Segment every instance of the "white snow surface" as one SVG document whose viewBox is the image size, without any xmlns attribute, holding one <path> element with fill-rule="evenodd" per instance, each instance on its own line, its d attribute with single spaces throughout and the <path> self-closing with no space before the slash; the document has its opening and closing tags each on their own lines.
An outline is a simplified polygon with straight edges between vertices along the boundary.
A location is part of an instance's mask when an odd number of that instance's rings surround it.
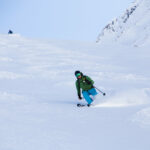
<svg viewBox="0 0 150 150">
<path fill-rule="evenodd" d="M 0 150 L 84 150 L 82 149 L 91 150 L 150 150 L 150 144 L 150 72 L 149 68 L 150 60 L 150 55 L 149 46 L 139 47 L 135 47 L 116 44 L 99 45 L 94 43 L 73 41 L 60 41 L 48 40 L 28 39 L 18 35 L 0 35 Z M 86 75 L 90 76 L 95 82 L 95 86 L 107 93 L 106 96 L 98 95 L 94 103 L 94 106 L 89 108 L 87 107 L 81 108 L 75 107 L 78 101 L 75 85 L 75 81 L 74 70 L 80 70 Z M 85 99 L 80 102 L 86 104 Z"/>
</svg>

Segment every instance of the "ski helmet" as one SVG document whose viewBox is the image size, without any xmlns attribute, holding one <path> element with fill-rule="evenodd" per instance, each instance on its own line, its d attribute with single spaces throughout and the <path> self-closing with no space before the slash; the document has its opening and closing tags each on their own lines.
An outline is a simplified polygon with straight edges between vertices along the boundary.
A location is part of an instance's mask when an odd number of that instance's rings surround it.
<svg viewBox="0 0 150 150">
<path fill-rule="evenodd" d="M 83 75 L 83 73 L 77 70 L 76 72 L 75 70 L 75 75 L 77 78 L 77 74 L 81 74 L 82 77 Z"/>
<path fill-rule="evenodd" d="M 81 73 L 81 72 L 77 70 L 76 72 L 75 70 L 75 76 L 80 73 Z"/>
</svg>

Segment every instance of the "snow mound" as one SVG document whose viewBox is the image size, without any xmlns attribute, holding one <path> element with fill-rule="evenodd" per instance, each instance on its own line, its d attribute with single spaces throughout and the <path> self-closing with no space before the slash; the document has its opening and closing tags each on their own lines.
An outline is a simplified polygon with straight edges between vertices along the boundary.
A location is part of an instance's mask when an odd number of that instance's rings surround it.
<svg viewBox="0 0 150 150">
<path fill-rule="evenodd" d="M 137 122 L 138 123 L 142 126 L 147 127 L 145 126 L 150 126 L 150 107 L 146 108 L 145 108 L 136 113 L 136 115 L 134 117 L 133 122 Z"/>
</svg>

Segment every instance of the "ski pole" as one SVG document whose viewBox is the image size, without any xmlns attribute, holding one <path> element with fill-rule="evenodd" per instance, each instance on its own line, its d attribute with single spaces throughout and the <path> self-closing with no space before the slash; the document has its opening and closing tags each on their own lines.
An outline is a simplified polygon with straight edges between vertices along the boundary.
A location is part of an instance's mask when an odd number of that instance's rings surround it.
<svg viewBox="0 0 150 150">
<path fill-rule="evenodd" d="M 105 95 L 107 94 L 103 92 L 96 87 L 94 85 L 94 89 L 95 87 L 99 92 L 103 94 L 104 97 Z"/>
</svg>

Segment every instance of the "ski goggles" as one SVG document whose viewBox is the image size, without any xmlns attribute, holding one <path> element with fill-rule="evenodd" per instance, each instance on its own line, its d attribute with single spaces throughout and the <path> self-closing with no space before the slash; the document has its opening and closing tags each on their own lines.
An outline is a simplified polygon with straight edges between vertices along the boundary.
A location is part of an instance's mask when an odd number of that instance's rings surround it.
<svg viewBox="0 0 150 150">
<path fill-rule="evenodd" d="M 79 73 L 75 75 L 77 76 L 75 77 L 78 77 L 82 75 Z"/>
</svg>

